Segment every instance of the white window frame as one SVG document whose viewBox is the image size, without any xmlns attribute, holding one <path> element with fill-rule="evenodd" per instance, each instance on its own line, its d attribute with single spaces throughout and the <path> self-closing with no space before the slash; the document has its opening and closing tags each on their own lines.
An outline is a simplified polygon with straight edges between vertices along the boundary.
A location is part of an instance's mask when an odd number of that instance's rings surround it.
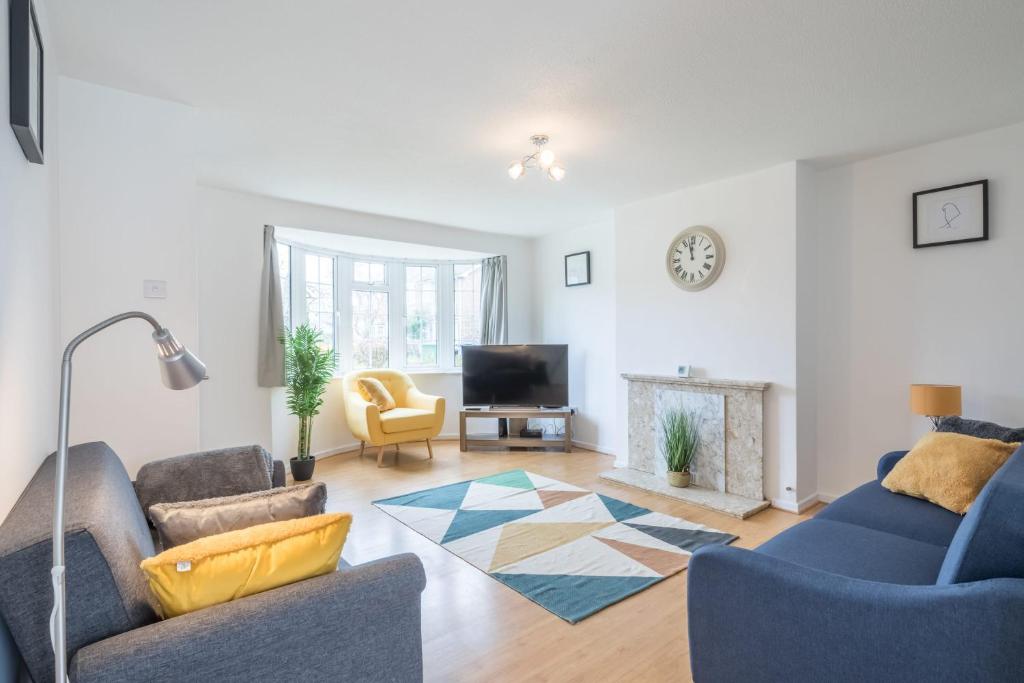
<svg viewBox="0 0 1024 683">
<path fill-rule="evenodd" d="M 450 323 L 447 327 L 448 333 L 450 337 L 448 349 L 449 353 L 448 364 L 455 368 L 461 373 L 461 366 L 455 366 L 455 345 L 454 341 L 455 335 L 455 297 L 456 299 L 454 270 L 456 265 L 475 265 L 480 266 L 482 262 L 471 260 L 449 261 L 447 277 L 447 292 L 449 296 L 444 297 L 449 310 Z M 480 295 L 482 299 L 482 278 L 480 284 Z M 479 344 L 479 338 L 476 343 Z"/>
<path fill-rule="evenodd" d="M 308 311 L 305 299 L 306 278 L 305 261 L 305 256 L 309 254 L 321 256 L 334 257 L 331 253 L 316 249 L 312 249 L 289 242 L 278 241 L 290 247 L 290 279 L 291 329 L 308 322 Z M 337 261 L 335 258 L 333 278 L 335 307 L 334 316 L 334 333 L 333 346 L 337 354 L 340 352 L 339 341 L 339 313 L 338 308 L 342 303 L 339 298 Z"/>
<path fill-rule="evenodd" d="M 461 368 L 454 365 L 454 265 L 480 263 L 475 259 L 441 260 L 406 259 L 339 252 L 310 246 L 286 240 L 279 240 L 280 244 L 290 247 L 291 279 L 291 323 L 293 327 L 308 321 L 305 299 L 305 254 L 314 254 L 334 258 L 335 337 L 333 341 L 339 356 L 337 376 L 358 368 L 353 366 L 351 294 L 353 290 L 370 291 L 383 291 L 388 293 L 388 367 L 415 373 L 461 373 Z M 406 266 L 429 266 L 437 268 L 438 362 L 436 366 L 406 366 L 406 321 L 405 270 Z M 379 262 L 385 265 L 385 285 L 357 283 L 353 281 L 353 263 L 357 261 Z"/>
</svg>

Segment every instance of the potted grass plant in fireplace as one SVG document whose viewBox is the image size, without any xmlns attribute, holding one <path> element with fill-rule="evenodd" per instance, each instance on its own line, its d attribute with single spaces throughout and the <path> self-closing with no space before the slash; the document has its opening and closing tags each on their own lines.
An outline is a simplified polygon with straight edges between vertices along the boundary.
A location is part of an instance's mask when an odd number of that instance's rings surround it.
<svg viewBox="0 0 1024 683">
<path fill-rule="evenodd" d="M 329 383 L 333 377 L 336 365 L 336 353 L 324 344 L 321 331 L 307 324 L 301 324 L 292 331 L 285 331 L 281 338 L 285 352 L 285 371 L 286 403 L 289 413 L 299 418 L 299 429 L 297 455 L 289 460 L 294 481 L 311 480 L 315 466 L 315 456 L 310 456 L 310 451 L 313 417 L 317 415 L 324 401 L 323 396 Z"/>
<path fill-rule="evenodd" d="M 700 445 L 699 420 L 694 414 L 682 409 L 673 409 L 665 412 L 661 418 L 662 446 L 667 468 L 667 483 L 675 487 L 688 487 L 691 479 L 690 468 L 695 454 Z"/>
</svg>

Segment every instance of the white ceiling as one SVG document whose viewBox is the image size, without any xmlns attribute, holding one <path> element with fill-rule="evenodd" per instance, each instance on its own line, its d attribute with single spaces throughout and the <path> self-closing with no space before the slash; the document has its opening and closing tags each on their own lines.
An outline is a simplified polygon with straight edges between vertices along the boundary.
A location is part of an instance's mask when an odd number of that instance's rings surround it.
<svg viewBox="0 0 1024 683">
<path fill-rule="evenodd" d="M 303 201 L 498 232 L 536 234 L 595 221 L 618 205 L 681 187 L 801 158 L 827 162 L 865 156 L 1024 120 L 1024 3 L 1019 0 L 585 0 L 479 0 L 422 2 L 383 0 L 47 0 L 64 75 L 195 105 L 200 112 L 199 169 L 201 182 Z M 561 185 L 532 174 L 514 184 L 504 173 L 508 163 L 528 150 L 528 135 L 547 132 L 569 172 Z"/>
</svg>

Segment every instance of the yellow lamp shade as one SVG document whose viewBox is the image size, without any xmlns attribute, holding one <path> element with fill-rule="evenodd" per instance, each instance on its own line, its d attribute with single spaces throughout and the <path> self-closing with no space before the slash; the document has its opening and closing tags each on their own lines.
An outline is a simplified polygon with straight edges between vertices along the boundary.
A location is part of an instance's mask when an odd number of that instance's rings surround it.
<svg viewBox="0 0 1024 683">
<path fill-rule="evenodd" d="M 910 394 L 910 406 L 913 413 L 920 415 L 932 417 L 951 416 L 961 415 L 962 407 L 961 385 L 912 384 Z"/>
</svg>

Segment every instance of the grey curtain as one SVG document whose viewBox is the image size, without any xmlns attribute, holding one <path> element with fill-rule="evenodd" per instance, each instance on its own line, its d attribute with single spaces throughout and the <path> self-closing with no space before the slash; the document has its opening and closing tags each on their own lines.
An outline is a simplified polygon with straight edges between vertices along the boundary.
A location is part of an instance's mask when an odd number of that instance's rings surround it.
<svg viewBox="0 0 1024 683">
<path fill-rule="evenodd" d="M 284 385 L 284 351 L 279 339 L 284 327 L 280 273 L 274 226 L 266 225 L 264 229 L 263 244 L 263 265 L 260 286 L 260 307 L 258 337 L 258 385 L 264 387 L 276 387 Z"/>
<path fill-rule="evenodd" d="M 507 281 L 507 256 L 496 256 L 482 260 L 481 279 L 481 344 L 505 344 L 508 340 Z"/>
</svg>

